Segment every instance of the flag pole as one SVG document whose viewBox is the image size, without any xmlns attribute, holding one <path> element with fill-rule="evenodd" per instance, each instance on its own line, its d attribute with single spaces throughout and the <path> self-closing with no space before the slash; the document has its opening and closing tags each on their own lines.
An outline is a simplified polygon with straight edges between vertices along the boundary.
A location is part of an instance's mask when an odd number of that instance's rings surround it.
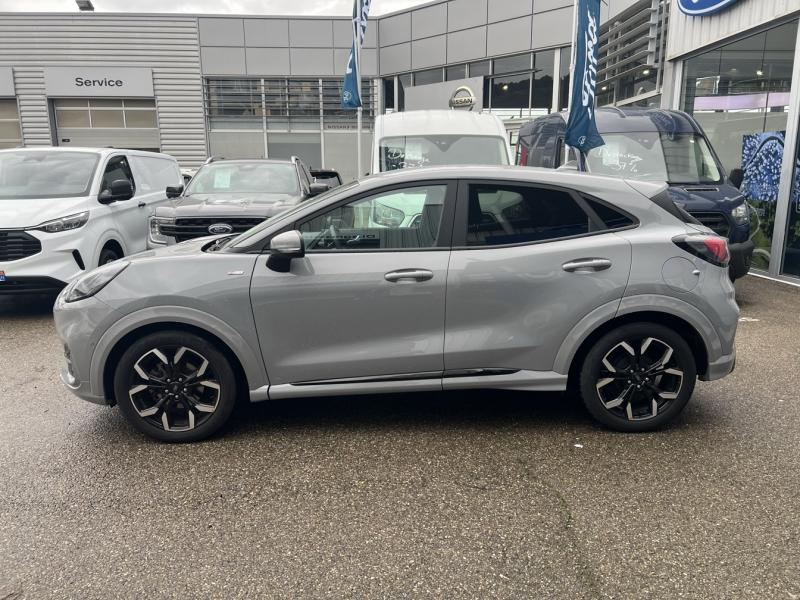
<svg viewBox="0 0 800 600">
<path fill-rule="evenodd" d="M 357 109 L 357 175 L 357 179 L 361 177 L 362 163 L 361 161 L 362 157 L 362 108 L 360 105 Z"/>
<path fill-rule="evenodd" d="M 572 104 L 573 88 L 575 80 L 576 48 L 576 42 L 578 19 L 578 0 L 574 0 L 573 5 L 573 19 L 570 52 L 570 73 L 567 110 L 569 115 L 572 109 Z M 568 151 L 564 151 L 564 164 L 569 161 Z"/>
</svg>

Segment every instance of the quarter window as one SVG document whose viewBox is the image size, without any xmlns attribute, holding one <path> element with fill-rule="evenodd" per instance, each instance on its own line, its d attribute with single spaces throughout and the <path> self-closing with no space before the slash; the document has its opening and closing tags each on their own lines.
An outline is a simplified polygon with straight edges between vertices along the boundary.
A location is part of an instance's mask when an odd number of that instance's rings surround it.
<svg viewBox="0 0 800 600">
<path fill-rule="evenodd" d="M 299 225 L 308 251 L 394 250 L 435 247 L 441 224 L 447 186 L 441 184 L 391 190 L 354 201 L 317 215 Z"/>
<path fill-rule="evenodd" d="M 633 220 L 624 214 L 604 204 L 588 198 L 583 198 L 593 210 L 608 229 L 616 229 L 628 227 L 634 224 Z"/>
<path fill-rule="evenodd" d="M 110 159 L 106 166 L 103 176 L 101 187 L 101 191 L 110 190 L 113 181 L 127 179 L 131 184 L 135 192 L 135 183 L 126 157 L 122 156 L 118 156 Z"/>
<path fill-rule="evenodd" d="M 588 216 L 568 192 L 536 187 L 474 184 L 469 186 L 468 200 L 469 204 L 466 242 L 467 246 L 489 246 L 542 241 L 586 234 L 590 231 L 590 221 Z"/>
</svg>

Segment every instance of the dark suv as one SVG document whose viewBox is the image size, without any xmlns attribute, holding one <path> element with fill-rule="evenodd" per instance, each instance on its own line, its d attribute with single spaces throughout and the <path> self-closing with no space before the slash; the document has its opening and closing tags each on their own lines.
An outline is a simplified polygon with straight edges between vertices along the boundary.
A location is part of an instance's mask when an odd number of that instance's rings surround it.
<svg viewBox="0 0 800 600">
<path fill-rule="evenodd" d="M 211 160 L 199 169 L 186 187 L 167 188 L 167 195 L 175 199 L 173 205 L 158 208 L 151 219 L 149 241 L 151 245 L 162 245 L 210 235 L 244 232 L 268 218 L 328 189 L 326 184 L 316 183 L 305 164 L 297 156 L 287 160 L 258 159 L 236 160 Z"/>
<path fill-rule="evenodd" d="M 731 255 L 729 272 L 732 280 L 742 277 L 749 271 L 754 245 L 751 239 L 754 226 L 751 222 L 751 211 L 735 182 L 735 172 L 729 178 L 700 126 L 690 115 L 679 111 L 636 108 L 605 108 L 596 109 L 597 127 L 606 144 L 588 152 L 585 156 L 575 157 L 570 150 L 572 160 L 565 160 L 566 113 L 557 113 L 541 117 L 520 127 L 516 163 L 525 166 L 578 169 L 596 174 L 617 176 L 630 180 L 666 181 L 673 201 L 700 222 L 728 240 Z"/>
</svg>

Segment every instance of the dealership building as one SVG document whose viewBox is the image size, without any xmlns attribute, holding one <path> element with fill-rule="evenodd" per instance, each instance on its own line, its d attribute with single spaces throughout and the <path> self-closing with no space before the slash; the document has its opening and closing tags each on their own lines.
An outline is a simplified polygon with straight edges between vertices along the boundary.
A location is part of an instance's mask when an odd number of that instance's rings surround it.
<svg viewBox="0 0 800 600">
<path fill-rule="evenodd" d="M 230 157 L 301 157 L 311 166 L 339 169 L 347 179 L 369 170 L 369 151 L 363 152 L 361 166 L 356 166 L 356 111 L 340 109 L 341 83 L 352 39 L 350 17 L 244 16 L 72 12 L 68 13 L 3 13 L 0 23 L 0 147 L 47 145 L 108 146 L 159 150 L 175 156 L 184 167 L 196 167 L 210 155 Z M 800 179 L 797 142 L 800 84 L 797 36 L 800 0 L 609 0 L 602 2 L 597 92 L 600 105 L 678 108 L 693 114 L 706 130 L 726 169 L 741 168 L 746 172 L 744 188 L 759 220 L 755 266 L 774 276 L 800 277 Z M 458 88 L 460 107 L 493 112 L 506 120 L 511 143 L 520 123 L 567 106 L 573 0 L 441 0 L 370 19 L 362 54 L 363 100 L 363 148 L 371 147 L 371 127 L 377 113 L 422 108 L 446 108 Z M 691 8 L 710 7 L 707 14 L 687 15 L 679 4 Z"/>
</svg>

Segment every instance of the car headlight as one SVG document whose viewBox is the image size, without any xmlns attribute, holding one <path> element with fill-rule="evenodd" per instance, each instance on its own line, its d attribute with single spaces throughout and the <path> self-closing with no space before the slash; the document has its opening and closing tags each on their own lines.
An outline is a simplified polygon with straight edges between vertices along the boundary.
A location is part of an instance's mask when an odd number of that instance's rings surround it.
<svg viewBox="0 0 800 600">
<path fill-rule="evenodd" d="M 403 211 L 385 205 L 378 202 L 375 202 L 373 210 L 373 221 L 377 224 L 388 227 L 395 228 L 401 225 L 405 218 L 405 214 Z"/>
<path fill-rule="evenodd" d="M 63 297 L 64 301 L 68 303 L 84 299 L 95 295 L 123 271 L 131 263 L 118 260 L 107 264 L 84 275 L 74 281 L 65 289 Z"/>
<path fill-rule="evenodd" d="M 157 244 L 167 244 L 170 236 L 164 235 L 161 231 L 161 227 L 164 225 L 169 225 L 174 224 L 174 219 L 165 217 L 150 216 L 149 219 L 148 235 L 151 242 Z"/>
<path fill-rule="evenodd" d="M 46 222 L 31 229 L 52 233 L 77 229 L 83 226 L 88 222 L 89 216 L 89 211 L 82 212 Z"/>
<path fill-rule="evenodd" d="M 732 209 L 732 216 L 737 225 L 743 225 L 748 223 L 750 219 L 748 203 L 746 201 Z"/>
</svg>

